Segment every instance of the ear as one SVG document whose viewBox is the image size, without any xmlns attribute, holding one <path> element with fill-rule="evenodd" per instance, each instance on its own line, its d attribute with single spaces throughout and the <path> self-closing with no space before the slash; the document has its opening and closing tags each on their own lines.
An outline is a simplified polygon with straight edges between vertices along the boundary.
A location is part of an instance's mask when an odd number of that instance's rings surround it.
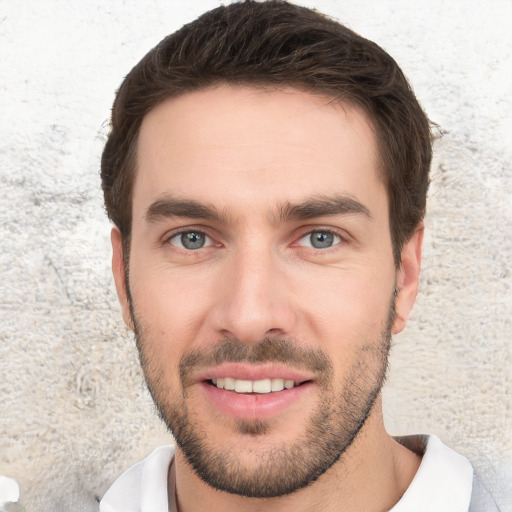
<svg viewBox="0 0 512 512">
<path fill-rule="evenodd" d="M 133 320 L 132 318 L 129 299 L 126 287 L 126 270 L 124 265 L 123 252 L 122 235 L 117 227 L 113 227 L 111 232 L 112 254 L 112 269 L 118 298 L 121 306 L 123 319 L 126 325 L 132 330 L 134 330 Z"/>
<path fill-rule="evenodd" d="M 393 324 L 392 333 L 397 334 L 401 332 L 405 327 L 406 323 L 415 301 L 418 289 L 421 262 L 424 227 L 422 222 L 416 228 L 413 234 L 403 247 L 401 257 L 401 267 L 397 271 L 396 286 L 397 290 L 396 303 L 396 316 Z"/>
</svg>

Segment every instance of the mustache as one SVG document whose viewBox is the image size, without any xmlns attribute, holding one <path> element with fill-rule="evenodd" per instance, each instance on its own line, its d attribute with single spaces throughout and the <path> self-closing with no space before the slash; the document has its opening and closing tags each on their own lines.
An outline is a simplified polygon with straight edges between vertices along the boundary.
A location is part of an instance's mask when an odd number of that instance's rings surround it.
<svg viewBox="0 0 512 512">
<path fill-rule="evenodd" d="M 235 339 L 224 339 L 211 349 L 203 350 L 194 350 L 184 355 L 180 360 L 179 369 L 181 380 L 185 384 L 193 371 L 199 368 L 209 366 L 217 366 L 225 362 L 261 364 L 268 363 L 278 363 L 297 368 L 311 371 L 327 379 L 333 374 L 333 365 L 329 358 L 319 349 L 311 349 L 299 346 L 295 341 L 285 338 L 265 338 L 258 342 L 249 345 Z"/>
</svg>

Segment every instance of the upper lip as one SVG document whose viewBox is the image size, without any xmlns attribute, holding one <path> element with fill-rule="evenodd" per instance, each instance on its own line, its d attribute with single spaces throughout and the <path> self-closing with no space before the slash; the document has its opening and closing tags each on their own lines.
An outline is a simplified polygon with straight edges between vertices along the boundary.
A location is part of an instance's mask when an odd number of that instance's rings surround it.
<svg viewBox="0 0 512 512">
<path fill-rule="evenodd" d="M 313 380 L 314 376 L 312 372 L 307 371 L 286 366 L 281 364 L 269 363 L 258 364 L 244 363 L 223 363 L 220 365 L 202 369 L 197 373 L 194 380 L 197 382 L 201 382 L 209 380 L 228 377 L 239 380 L 247 380 L 254 381 L 266 379 L 277 379 L 292 380 L 297 383 Z"/>
</svg>

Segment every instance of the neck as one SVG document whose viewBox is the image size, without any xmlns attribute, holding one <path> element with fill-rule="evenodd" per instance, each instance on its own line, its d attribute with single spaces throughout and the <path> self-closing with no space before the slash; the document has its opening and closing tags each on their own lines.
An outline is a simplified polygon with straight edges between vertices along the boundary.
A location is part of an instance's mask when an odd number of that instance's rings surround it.
<svg viewBox="0 0 512 512">
<path fill-rule="evenodd" d="M 394 441 L 386 432 L 382 420 L 381 404 L 379 400 L 374 407 L 365 424 L 352 444 L 338 461 L 316 481 L 307 487 L 289 495 L 267 499 L 248 498 L 230 494 L 214 489 L 202 481 L 189 466 L 180 450 L 176 449 L 175 471 L 177 502 L 179 512 L 191 512 L 203 509 L 206 502 L 209 512 L 227 512 L 243 510 L 249 512 L 269 511 L 274 512 L 305 512 L 321 510 L 325 511 L 352 512 L 364 510 L 370 512 L 380 512 L 392 508 L 399 500 L 410 484 L 420 464 L 420 457 Z"/>
</svg>

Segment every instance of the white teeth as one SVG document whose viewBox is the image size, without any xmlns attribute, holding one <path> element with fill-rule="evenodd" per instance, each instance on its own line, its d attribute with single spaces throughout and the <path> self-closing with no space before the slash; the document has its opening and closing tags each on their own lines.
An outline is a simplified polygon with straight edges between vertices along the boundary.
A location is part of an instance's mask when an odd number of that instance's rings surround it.
<svg viewBox="0 0 512 512">
<path fill-rule="evenodd" d="M 255 393 L 270 393 L 271 391 L 271 380 L 269 379 L 263 379 L 265 380 L 260 380 L 252 382 L 252 391 Z"/>
<path fill-rule="evenodd" d="M 285 380 L 284 382 L 284 386 L 286 389 L 290 389 L 294 387 L 294 381 L 292 380 Z"/>
<path fill-rule="evenodd" d="M 224 389 L 229 390 L 235 390 L 235 379 L 231 378 L 224 378 Z"/>
<path fill-rule="evenodd" d="M 235 380 L 235 386 L 234 390 L 238 393 L 252 393 L 253 389 L 252 381 L 246 380 Z"/>
<path fill-rule="evenodd" d="M 226 377 L 222 378 L 212 379 L 212 383 L 218 388 L 237 392 L 238 393 L 251 393 L 266 394 L 272 392 L 278 392 L 287 389 L 293 388 L 296 384 L 293 380 L 278 379 L 265 379 L 253 381 L 249 380 L 243 380 Z"/>
<path fill-rule="evenodd" d="M 284 379 L 272 379 L 271 384 L 271 391 L 275 392 L 276 391 L 280 391 L 284 389 Z"/>
</svg>

